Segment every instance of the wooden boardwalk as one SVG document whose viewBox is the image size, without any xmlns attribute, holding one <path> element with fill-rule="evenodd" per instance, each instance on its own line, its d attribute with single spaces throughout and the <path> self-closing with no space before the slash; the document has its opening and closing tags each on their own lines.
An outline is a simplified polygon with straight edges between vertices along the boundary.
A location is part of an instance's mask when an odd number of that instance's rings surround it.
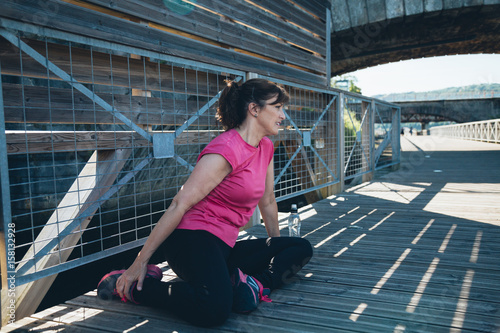
<svg viewBox="0 0 500 333">
<path fill-rule="evenodd" d="M 500 332 L 500 145 L 429 137 L 402 138 L 402 165 L 399 171 L 377 175 L 373 181 L 353 187 L 344 192 L 303 208 L 301 214 L 303 221 L 302 233 L 315 247 L 315 256 L 297 277 L 272 294 L 273 303 L 264 303 L 250 315 L 232 315 L 224 325 L 211 330 L 195 328 L 160 310 L 113 301 L 107 302 L 98 300 L 94 291 L 43 311 L 3 329 L 9 331 L 119 332 L 405 332 Z M 240 237 L 265 236 L 265 228 L 256 226 Z M 165 265 L 164 279 L 175 278 Z M 287 232 L 283 222 L 283 235 Z"/>
</svg>

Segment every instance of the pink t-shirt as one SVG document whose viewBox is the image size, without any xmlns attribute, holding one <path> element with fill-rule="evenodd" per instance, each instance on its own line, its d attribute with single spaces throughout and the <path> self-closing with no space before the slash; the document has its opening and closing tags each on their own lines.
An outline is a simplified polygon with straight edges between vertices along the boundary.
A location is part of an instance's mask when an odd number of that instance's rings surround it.
<svg viewBox="0 0 500 333">
<path fill-rule="evenodd" d="M 217 187 L 212 190 L 207 196 L 189 210 L 183 217 L 177 229 L 205 230 L 217 236 L 231 247 L 235 244 L 240 228 L 248 222 L 265 191 L 265 184 L 267 169 L 274 153 L 274 146 L 271 140 L 265 136 L 256 148 L 245 142 L 237 131 L 233 129 L 223 133 L 210 142 L 201 153 L 198 160 L 205 154 L 220 154 L 230 163 L 232 170 Z"/>
</svg>

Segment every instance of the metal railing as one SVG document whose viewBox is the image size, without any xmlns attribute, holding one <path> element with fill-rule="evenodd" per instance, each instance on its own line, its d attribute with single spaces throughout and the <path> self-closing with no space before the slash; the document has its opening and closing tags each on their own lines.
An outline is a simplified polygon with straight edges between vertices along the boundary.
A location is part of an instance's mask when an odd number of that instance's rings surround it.
<svg viewBox="0 0 500 333">
<path fill-rule="evenodd" d="M 3 227 L 5 241 L 16 256 L 7 256 L 1 272 L 15 273 L 17 286 L 23 285 L 93 261 L 141 246 L 159 218 L 189 175 L 201 150 L 222 130 L 215 120 L 215 105 L 225 80 L 246 80 L 247 73 L 74 35 L 46 29 L 44 35 L 32 34 L 29 26 L 18 25 L 16 31 L 0 28 L 0 130 L 0 171 L 2 183 Z M 320 189 L 399 163 L 399 125 L 400 109 L 395 105 L 338 90 L 319 89 L 268 78 L 284 85 L 290 95 L 285 129 L 271 139 L 275 142 L 275 191 L 278 202 L 300 195 L 310 196 L 307 201 L 321 198 Z"/>
<path fill-rule="evenodd" d="M 442 136 L 452 138 L 470 140 L 493 143 L 500 143 L 500 119 L 474 122 L 452 125 L 440 126 L 432 127 L 430 130 L 431 135 Z"/>
</svg>

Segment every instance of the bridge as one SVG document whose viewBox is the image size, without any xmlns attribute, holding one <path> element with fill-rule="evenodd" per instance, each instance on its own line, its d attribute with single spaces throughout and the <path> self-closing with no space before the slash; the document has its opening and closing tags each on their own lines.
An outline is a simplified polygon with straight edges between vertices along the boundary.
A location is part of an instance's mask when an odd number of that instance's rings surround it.
<svg viewBox="0 0 500 333">
<path fill-rule="evenodd" d="M 417 58 L 458 54 L 485 53 L 498 53 L 500 42 L 500 1 L 495 0 L 491 1 L 439 0 L 432 1 L 420 0 L 403 1 L 399 0 L 332 0 L 332 40 L 331 44 L 332 64 L 332 76 L 338 75 L 385 63 Z"/>
<path fill-rule="evenodd" d="M 56 329 L 72 332 L 90 332 L 97 329 L 103 332 L 155 332 L 159 331 L 220 332 L 448 332 L 497 332 L 500 328 L 500 175 L 500 145 L 427 136 L 403 138 L 401 142 L 402 149 L 401 168 L 397 171 L 380 173 L 372 180 L 302 208 L 300 212 L 304 237 L 314 245 L 314 257 L 297 278 L 287 282 L 285 287 L 272 293 L 273 303 L 262 303 L 256 311 L 248 315 L 232 314 L 225 324 L 214 329 L 201 329 L 190 326 L 161 310 L 111 301 L 99 301 L 93 291 L 23 319 L 4 328 L 6 332 L 29 329 L 34 331 Z M 265 237 L 265 228 L 259 225 L 240 233 L 240 237 Z M 164 281 L 176 279 L 176 275 L 163 262 Z M 286 235 L 286 214 L 281 214 L 281 234 Z"/>
<path fill-rule="evenodd" d="M 422 129 L 425 129 L 427 124 L 432 121 L 434 122 L 445 121 L 452 121 L 458 123 L 463 123 L 500 118 L 500 98 L 484 99 L 447 100 L 433 101 L 407 102 L 394 102 L 401 107 L 401 122 L 419 122 L 423 124 Z"/>
<path fill-rule="evenodd" d="M 401 122 L 405 123 L 410 122 L 418 122 L 422 124 L 422 130 L 426 129 L 429 122 L 435 122 L 450 121 L 458 123 L 466 123 L 500 118 L 500 93 L 495 91 L 475 92 L 445 93 L 438 91 L 434 92 L 430 92 L 408 93 L 397 93 L 374 96 L 386 101 L 394 103 L 401 107 Z"/>
</svg>

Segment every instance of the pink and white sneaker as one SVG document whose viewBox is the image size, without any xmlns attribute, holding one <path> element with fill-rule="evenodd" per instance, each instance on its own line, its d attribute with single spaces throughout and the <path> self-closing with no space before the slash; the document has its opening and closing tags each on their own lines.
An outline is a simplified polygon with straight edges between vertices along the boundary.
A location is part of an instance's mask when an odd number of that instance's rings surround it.
<svg viewBox="0 0 500 333">
<path fill-rule="evenodd" d="M 110 300 L 114 297 L 119 295 L 116 291 L 116 285 L 117 279 L 127 270 L 123 269 L 124 270 L 116 270 L 111 272 L 107 274 L 102 278 L 98 284 L 97 289 L 97 294 L 100 299 L 106 300 Z M 163 274 L 160 268 L 155 265 L 149 264 L 147 268 L 146 278 L 153 278 L 158 280 L 162 279 Z M 132 290 L 136 287 L 137 281 L 131 286 L 130 294 L 132 297 Z M 124 296 L 121 301 L 127 302 L 127 300 Z M 131 301 L 137 305 L 139 303 L 132 299 Z"/>
<path fill-rule="evenodd" d="M 244 273 L 238 268 L 231 277 L 231 281 L 233 286 L 233 310 L 234 312 L 247 314 L 256 309 L 261 301 L 265 302 L 269 302 L 273 301 L 269 298 L 270 288 L 264 288 L 262 284 L 255 278 Z"/>
</svg>

